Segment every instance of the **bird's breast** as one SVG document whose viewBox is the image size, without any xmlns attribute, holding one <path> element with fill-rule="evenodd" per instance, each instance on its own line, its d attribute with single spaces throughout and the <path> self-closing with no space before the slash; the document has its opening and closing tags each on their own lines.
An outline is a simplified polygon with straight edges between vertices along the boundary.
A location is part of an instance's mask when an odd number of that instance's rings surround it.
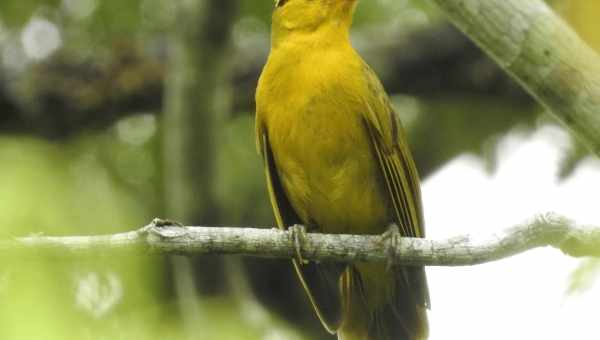
<svg viewBox="0 0 600 340">
<path fill-rule="evenodd" d="M 281 100 L 281 107 L 276 114 L 270 115 L 266 123 L 272 149 L 283 186 L 292 205 L 305 224 L 316 224 L 323 232 L 338 233 L 379 233 L 388 220 L 386 195 L 383 194 L 383 185 L 377 162 L 373 155 L 370 140 L 362 121 L 360 103 L 343 91 L 326 85 L 314 85 L 315 91 L 306 91 L 289 96 L 288 102 Z"/>
</svg>

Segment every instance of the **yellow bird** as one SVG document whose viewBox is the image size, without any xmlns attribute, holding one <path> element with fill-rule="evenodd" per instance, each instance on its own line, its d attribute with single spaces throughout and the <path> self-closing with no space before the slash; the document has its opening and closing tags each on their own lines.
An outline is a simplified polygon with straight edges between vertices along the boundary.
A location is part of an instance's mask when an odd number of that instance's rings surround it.
<svg viewBox="0 0 600 340">
<path fill-rule="evenodd" d="M 357 0 L 277 0 L 272 18 L 271 51 L 259 81 L 256 94 L 256 129 L 258 149 L 264 160 L 269 193 L 278 227 L 283 228 L 296 224 L 306 225 L 309 231 L 328 233 L 382 234 L 390 224 L 396 224 L 402 236 L 425 237 L 418 175 L 400 121 L 376 75 L 351 46 L 349 33 Z M 422 267 L 390 267 L 380 264 L 357 263 L 350 265 L 315 263 L 304 264 L 294 259 L 296 270 L 318 317 L 328 331 L 345 340 L 414 340 L 427 338 L 428 330 L 426 310 L 430 305 L 425 274 Z"/>
</svg>

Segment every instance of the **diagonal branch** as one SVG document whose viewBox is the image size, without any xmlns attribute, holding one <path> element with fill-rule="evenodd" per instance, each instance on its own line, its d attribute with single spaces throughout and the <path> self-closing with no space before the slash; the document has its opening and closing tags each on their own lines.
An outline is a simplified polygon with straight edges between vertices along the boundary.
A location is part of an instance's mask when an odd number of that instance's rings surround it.
<svg viewBox="0 0 600 340">
<path fill-rule="evenodd" d="M 475 265 L 502 259 L 539 247 L 552 246 L 571 256 L 578 257 L 589 256 L 600 257 L 600 228 L 579 226 L 567 219 L 553 214 L 545 214 L 523 224 L 508 229 L 501 234 L 492 235 L 488 238 L 475 240 L 468 236 L 463 236 L 440 240 L 409 238 L 392 239 L 379 235 L 340 235 L 311 233 L 301 234 L 300 251 L 304 259 L 319 261 L 352 262 L 358 261 L 383 263 L 393 258 L 393 263 L 407 265 L 456 266 Z M 298 228 L 288 231 L 260 228 L 161 226 L 154 222 L 138 230 L 119 234 L 99 236 L 67 236 L 63 237 L 37 236 L 22 237 L 9 241 L 0 241 L 0 253 L 14 252 L 31 255 L 52 255 L 113 254 L 120 251 L 142 254 L 177 254 L 182 255 L 205 254 L 234 254 L 257 257 L 280 258 L 291 258 L 296 255 L 295 238 Z"/>
<path fill-rule="evenodd" d="M 486 0 L 433 0 L 450 20 L 454 24 L 486 52 L 509 74 L 516 80 L 560 121 L 578 136 L 596 155 L 600 156 L 600 81 L 600 59 L 596 53 L 582 41 L 572 29 L 542 0 Z"/>
</svg>

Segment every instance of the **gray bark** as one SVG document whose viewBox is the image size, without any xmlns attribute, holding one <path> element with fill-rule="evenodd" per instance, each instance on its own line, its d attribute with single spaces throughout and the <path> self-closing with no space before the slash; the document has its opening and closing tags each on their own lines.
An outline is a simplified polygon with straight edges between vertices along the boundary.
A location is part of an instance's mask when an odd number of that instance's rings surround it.
<svg viewBox="0 0 600 340">
<path fill-rule="evenodd" d="M 553 214 L 547 214 L 484 239 L 471 239 L 468 235 L 439 240 L 412 238 L 402 238 L 395 235 L 344 235 L 305 233 L 295 231 L 259 228 L 160 226 L 154 222 L 138 230 L 119 234 L 99 236 L 77 236 L 61 237 L 39 236 L 22 237 L 9 241 L 0 241 L 0 253 L 16 252 L 27 255 L 79 256 L 85 254 L 99 255 L 120 252 L 143 254 L 176 254 L 180 255 L 203 254 L 229 254 L 273 258 L 292 258 L 298 256 L 298 250 L 304 260 L 344 262 L 369 262 L 392 263 L 402 265 L 451 266 L 475 265 L 498 260 L 535 248 L 549 246 L 556 248 L 568 255 L 576 257 L 592 256 L 600 258 L 600 228 L 579 226 L 567 219 Z"/>
<path fill-rule="evenodd" d="M 576 33 L 541 0 L 433 0 L 455 25 L 473 40 L 557 118 L 580 138 L 596 155 L 600 155 L 600 78 L 600 58 Z"/>
</svg>

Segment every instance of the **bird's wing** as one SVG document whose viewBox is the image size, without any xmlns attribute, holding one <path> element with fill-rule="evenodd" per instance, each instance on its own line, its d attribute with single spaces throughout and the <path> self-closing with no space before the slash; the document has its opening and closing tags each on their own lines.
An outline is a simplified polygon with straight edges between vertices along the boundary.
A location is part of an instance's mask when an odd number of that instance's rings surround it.
<svg viewBox="0 0 600 340">
<path fill-rule="evenodd" d="M 394 111 L 380 82 L 368 65 L 364 64 L 363 69 L 368 88 L 368 95 L 364 98 L 366 109 L 363 114 L 365 126 L 368 131 L 375 154 L 384 177 L 386 186 L 392 202 L 396 222 L 402 235 L 410 237 L 425 237 L 419 180 L 415 164 L 406 141 L 406 137 L 398 116 Z"/>
<path fill-rule="evenodd" d="M 322 263 L 318 264 L 312 262 L 304 264 L 300 264 L 297 259 L 292 259 L 293 264 L 298 277 L 319 319 L 327 331 L 334 334 L 339 327 L 341 320 L 341 297 L 339 289 L 339 278 L 344 267 L 337 264 Z M 257 126 L 257 145 L 264 162 L 268 190 L 278 229 L 285 229 L 289 226 L 302 223 L 290 203 L 282 186 L 269 142 L 268 136 L 262 127 Z"/>
<path fill-rule="evenodd" d="M 399 228 L 402 235 L 409 237 L 425 237 L 424 222 L 418 173 L 407 143 L 405 133 L 398 116 L 394 111 L 380 82 L 368 65 L 364 64 L 363 69 L 368 88 L 368 93 L 364 98 L 366 109 L 363 115 L 365 125 L 371 140 L 375 156 L 378 161 L 393 208 L 394 219 Z M 430 302 L 425 273 L 422 267 L 405 267 L 400 271 L 407 281 L 409 288 L 414 294 L 417 304 L 426 307 L 430 307 Z"/>
</svg>

